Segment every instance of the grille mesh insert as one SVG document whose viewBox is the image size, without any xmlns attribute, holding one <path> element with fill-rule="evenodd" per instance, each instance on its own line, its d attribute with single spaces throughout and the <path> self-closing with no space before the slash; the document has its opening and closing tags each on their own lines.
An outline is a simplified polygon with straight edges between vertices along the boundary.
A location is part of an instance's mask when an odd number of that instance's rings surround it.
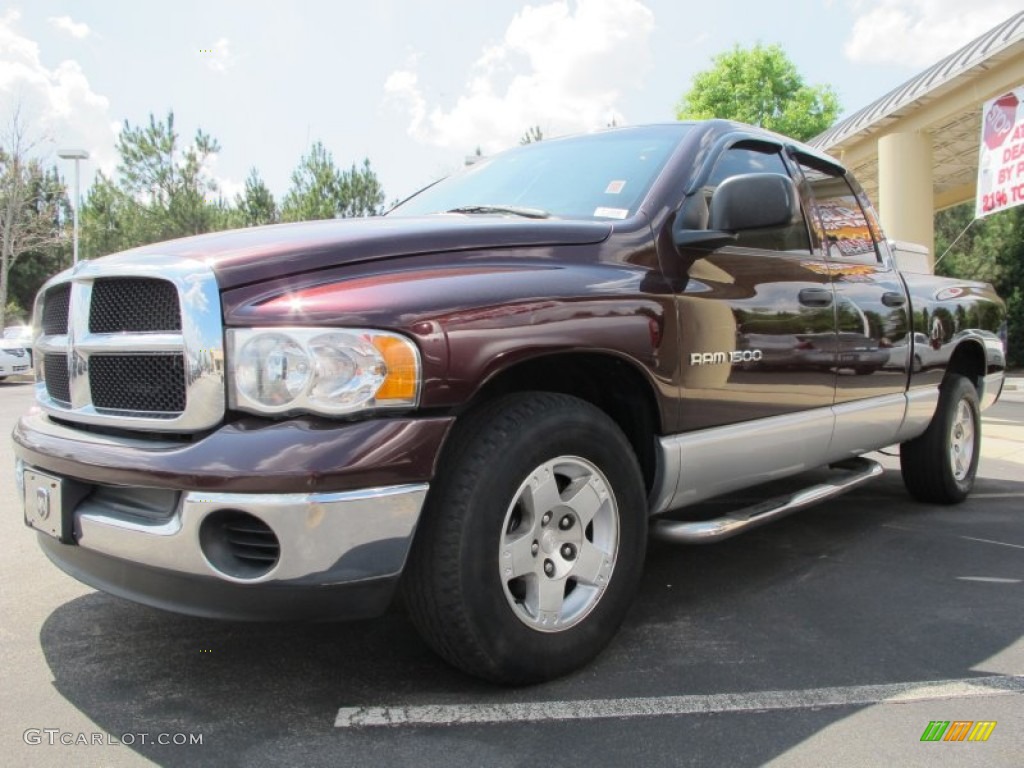
<svg viewBox="0 0 1024 768">
<path fill-rule="evenodd" d="M 47 291 L 43 304 L 43 315 L 42 319 L 43 333 L 47 335 L 63 335 L 68 333 L 68 323 L 70 299 L 70 284 L 61 284 Z"/>
<path fill-rule="evenodd" d="M 181 318 L 177 292 L 175 285 L 165 280 L 144 278 L 103 278 L 95 281 L 93 285 L 89 319 L 89 332 L 96 333 L 181 331 Z"/>
<path fill-rule="evenodd" d="M 118 410 L 166 414 L 171 418 L 185 410 L 186 396 L 183 356 L 179 354 L 161 354 L 157 355 L 93 355 L 89 362 L 89 371 L 92 401 L 97 409 Z"/>
<path fill-rule="evenodd" d="M 65 404 L 70 405 L 70 392 L 67 359 L 66 355 L 56 354 L 45 354 L 43 359 L 44 375 L 47 392 L 51 398 Z"/>
</svg>

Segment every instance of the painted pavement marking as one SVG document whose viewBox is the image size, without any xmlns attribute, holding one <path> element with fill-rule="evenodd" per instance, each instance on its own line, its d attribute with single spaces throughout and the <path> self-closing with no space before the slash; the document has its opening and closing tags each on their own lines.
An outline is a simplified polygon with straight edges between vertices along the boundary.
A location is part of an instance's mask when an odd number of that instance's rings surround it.
<svg viewBox="0 0 1024 768">
<path fill-rule="evenodd" d="M 824 707 L 921 702 L 938 700 L 1024 694 L 1024 676 L 989 676 L 973 678 L 934 681 L 743 693 L 565 701 L 514 702 L 396 706 L 341 707 L 337 714 L 335 726 L 341 728 L 526 723 L 721 713 L 808 709 Z"/>
</svg>

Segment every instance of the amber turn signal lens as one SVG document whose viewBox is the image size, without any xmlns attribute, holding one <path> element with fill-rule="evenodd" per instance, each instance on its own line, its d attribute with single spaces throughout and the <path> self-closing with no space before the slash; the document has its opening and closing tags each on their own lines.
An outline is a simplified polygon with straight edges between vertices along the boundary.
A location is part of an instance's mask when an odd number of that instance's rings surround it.
<svg viewBox="0 0 1024 768">
<path fill-rule="evenodd" d="M 374 336 L 371 340 L 384 359 L 387 370 L 386 378 L 376 393 L 375 401 L 399 401 L 415 403 L 417 393 L 418 375 L 418 363 L 415 350 L 410 342 L 391 336 Z"/>
</svg>

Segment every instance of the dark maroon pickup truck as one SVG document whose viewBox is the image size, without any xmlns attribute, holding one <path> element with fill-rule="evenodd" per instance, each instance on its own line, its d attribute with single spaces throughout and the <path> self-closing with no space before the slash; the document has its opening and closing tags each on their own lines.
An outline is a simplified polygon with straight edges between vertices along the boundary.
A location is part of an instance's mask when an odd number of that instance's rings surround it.
<svg viewBox="0 0 1024 768">
<path fill-rule="evenodd" d="M 979 457 L 980 411 L 999 397 L 1004 373 L 1005 308 L 988 285 L 900 273 L 874 213 L 856 181 L 831 158 L 782 137 L 728 121 L 629 128 L 532 144 L 486 159 L 428 188 L 380 218 L 254 228 L 156 244 L 79 265 L 47 282 L 38 297 L 33 325 L 38 406 L 22 418 L 14 434 L 26 518 L 51 561 L 86 584 L 149 605 L 202 616 L 238 619 L 335 619 L 379 615 L 401 587 L 411 617 L 429 644 L 454 665 L 491 680 L 518 683 L 548 679 L 583 665 L 605 646 L 623 619 L 640 580 L 648 534 L 683 543 L 721 539 L 857 485 L 882 471 L 862 454 L 899 443 L 906 487 L 918 499 L 951 504 L 971 491 Z M 834 479 L 710 519 L 691 510 L 704 500 L 820 467 L 833 467 Z"/>
</svg>

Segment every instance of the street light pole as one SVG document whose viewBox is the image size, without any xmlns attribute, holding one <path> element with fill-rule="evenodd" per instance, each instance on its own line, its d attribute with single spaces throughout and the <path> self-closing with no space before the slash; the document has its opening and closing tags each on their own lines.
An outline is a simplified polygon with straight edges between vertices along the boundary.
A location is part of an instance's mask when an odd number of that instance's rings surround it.
<svg viewBox="0 0 1024 768">
<path fill-rule="evenodd" d="M 75 202 L 73 210 L 73 264 L 77 266 L 78 260 L 79 228 L 80 188 L 80 179 L 79 164 L 81 160 L 88 159 L 89 155 L 87 151 L 82 149 L 66 149 L 62 150 L 58 150 L 58 157 L 65 159 L 73 159 L 75 162 Z"/>
</svg>

